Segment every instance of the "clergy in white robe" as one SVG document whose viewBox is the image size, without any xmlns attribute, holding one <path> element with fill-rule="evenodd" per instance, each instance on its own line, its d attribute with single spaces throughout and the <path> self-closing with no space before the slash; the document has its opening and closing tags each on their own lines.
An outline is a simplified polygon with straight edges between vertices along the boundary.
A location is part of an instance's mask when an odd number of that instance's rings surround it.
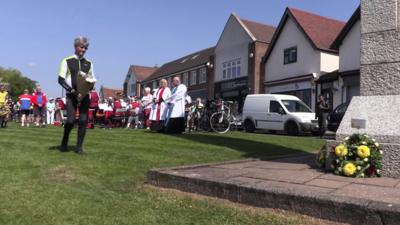
<svg viewBox="0 0 400 225">
<path fill-rule="evenodd" d="M 150 114 L 151 128 L 154 131 L 161 132 L 163 129 L 165 124 L 167 109 L 167 105 L 165 101 L 165 99 L 169 98 L 171 96 L 171 92 L 169 88 L 167 86 L 167 80 L 163 79 L 161 80 L 160 81 L 160 85 L 158 89 L 156 89 L 153 95 L 153 101 Z"/>
<path fill-rule="evenodd" d="M 167 119 L 165 133 L 180 133 L 184 132 L 185 128 L 185 123 L 184 119 L 185 115 L 185 99 L 187 95 L 187 87 L 183 84 L 180 83 L 180 77 L 174 77 L 173 82 L 173 87 L 171 92 L 171 96 L 165 100 L 167 102 L 168 106 Z"/>
</svg>

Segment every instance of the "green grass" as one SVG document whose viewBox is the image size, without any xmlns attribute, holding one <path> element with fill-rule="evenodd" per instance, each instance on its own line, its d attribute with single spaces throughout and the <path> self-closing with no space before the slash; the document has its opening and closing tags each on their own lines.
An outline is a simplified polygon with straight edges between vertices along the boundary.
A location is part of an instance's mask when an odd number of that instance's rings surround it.
<svg viewBox="0 0 400 225">
<path fill-rule="evenodd" d="M 21 128 L 11 123 L 7 129 L 0 129 L 0 224 L 35 224 L 42 225 L 73 224 L 87 225 L 116 224 L 136 224 L 140 225 L 151 224 L 213 224 L 217 225 L 230 224 L 307 224 L 304 218 L 297 215 L 284 216 L 279 214 L 265 211 L 258 212 L 243 210 L 238 207 L 228 207 L 220 201 L 212 199 L 195 199 L 176 192 L 165 192 L 145 185 L 146 173 L 150 168 L 154 168 L 240 159 L 251 157 L 262 158 L 315 151 L 323 145 L 322 141 L 313 138 L 279 136 L 234 132 L 223 135 L 204 133 L 170 136 L 148 132 L 143 130 L 137 131 L 117 129 L 109 130 L 88 130 L 85 145 L 86 155 L 80 156 L 71 152 L 63 153 L 51 149 L 59 144 L 63 129 L 54 127 L 44 128 Z M 75 129 L 70 141 L 71 145 L 75 143 Z"/>
</svg>

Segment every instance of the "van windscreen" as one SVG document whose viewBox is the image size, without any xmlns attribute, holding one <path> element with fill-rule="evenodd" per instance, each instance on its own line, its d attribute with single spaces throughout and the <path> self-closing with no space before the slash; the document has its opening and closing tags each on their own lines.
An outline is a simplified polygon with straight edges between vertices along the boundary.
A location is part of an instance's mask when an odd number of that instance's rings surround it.
<svg viewBox="0 0 400 225">
<path fill-rule="evenodd" d="M 297 100 L 281 100 L 281 101 L 285 107 L 289 112 L 304 112 L 309 113 L 313 111 L 306 105 L 302 102 Z"/>
</svg>

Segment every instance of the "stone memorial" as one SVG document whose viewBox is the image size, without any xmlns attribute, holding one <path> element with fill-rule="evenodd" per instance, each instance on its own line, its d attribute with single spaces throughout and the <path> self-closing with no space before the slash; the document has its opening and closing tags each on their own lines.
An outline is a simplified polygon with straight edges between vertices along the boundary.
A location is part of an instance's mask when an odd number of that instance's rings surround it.
<svg viewBox="0 0 400 225">
<path fill-rule="evenodd" d="M 336 141 L 329 141 L 326 148 L 329 150 L 345 137 L 355 133 L 364 133 L 373 137 L 379 142 L 384 153 L 382 175 L 384 176 L 400 178 L 400 0 L 361 0 L 361 47 L 360 92 L 361 96 L 354 97 L 351 102 L 336 134 Z"/>
</svg>

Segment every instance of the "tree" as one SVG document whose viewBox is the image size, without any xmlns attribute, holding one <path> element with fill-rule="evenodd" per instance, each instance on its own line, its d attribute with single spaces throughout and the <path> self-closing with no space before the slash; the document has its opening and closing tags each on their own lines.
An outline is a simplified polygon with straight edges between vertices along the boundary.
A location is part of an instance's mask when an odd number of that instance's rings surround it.
<svg viewBox="0 0 400 225">
<path fill-rule="evenodd" d="M 21 95 L 25 89 L 28 89 L 31 93 L 35 87 L 36 81 L 34 81 L 22 75 L 22 74 L 19 70 L 13 69 L 7 69 L 0 67 L 0 82 L 9 84 L 8 85 L 8 89 L 9 95 L 14 99 L 12 100 L 17 100 L 19 95 Z"/>
</svg>

